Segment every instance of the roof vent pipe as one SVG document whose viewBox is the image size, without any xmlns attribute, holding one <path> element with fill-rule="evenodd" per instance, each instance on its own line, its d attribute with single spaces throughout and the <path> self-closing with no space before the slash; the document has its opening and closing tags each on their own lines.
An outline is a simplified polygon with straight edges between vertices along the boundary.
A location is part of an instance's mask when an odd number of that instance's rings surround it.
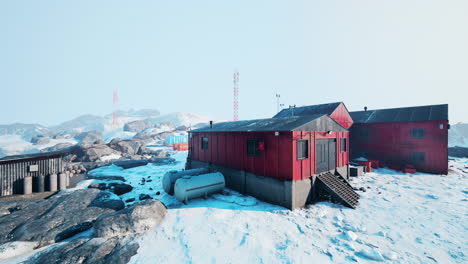
<svg viewBox="0 0 468 264">
<path fill-rule="evenodd" d="M 210 128 L 213 128 L 213 121 L 210 121 Z"/>
<path fill-rule="evenodd" d="M 367 106 L 365 106 L 364 109 L 364 111 L 367 111 Z"/>
</svg>

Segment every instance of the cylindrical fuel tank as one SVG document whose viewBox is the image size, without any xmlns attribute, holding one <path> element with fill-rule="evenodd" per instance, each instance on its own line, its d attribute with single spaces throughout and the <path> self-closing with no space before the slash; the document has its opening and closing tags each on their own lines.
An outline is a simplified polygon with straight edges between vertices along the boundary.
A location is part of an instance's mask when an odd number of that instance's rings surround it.
<svg viewBox="0 0 468 264">
<path fill-rule="evenodd" d="M 225 186 L 225 181 L 224 177 L 221 173 L 217 172 L 215 173 L 206 174 L 195 176 L 184 176 L 176 181 L 174 188 L 175 197 L 180 201 L 186 203 L 191 199 L 200 198 L 204 197 L 205 198 L 212 194 L 221 192 Z"/>
<path fill-rule="evenodd" d="M 181 178 L 184 176 L 189 175 L 193 176 L 208 173 L 208 169 L 206 168 L 197 168 L 199 169 L 195 169 L 180 171 L 170 171 L 168 172 L 163 176 L 162 183 L 164 191 L 169 194 L 172 195 L 174 194 L 174 185 L 177 179 Z"/>
</svg>

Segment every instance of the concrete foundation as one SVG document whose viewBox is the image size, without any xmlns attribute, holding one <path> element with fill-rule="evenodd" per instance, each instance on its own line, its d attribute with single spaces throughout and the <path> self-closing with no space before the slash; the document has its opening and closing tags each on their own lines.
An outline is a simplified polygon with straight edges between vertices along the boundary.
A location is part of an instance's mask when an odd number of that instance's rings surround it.
<svg viewBox="0 0 468 264">
<path fill-rule="evenodd" d="M 194 160 L 189 160 L 186 165 L 186 169 L 207 168 L 212 172 L 220 172 L 225 176 L 226 186 L 241 193 L 255 197 L 263 201 L 285 207 L 289 209 L 303 208 L 307 204 L 316 201 L 318 197 L 314 187 L 315 179 L 315 175 L 303 180 L 295 181 L 284 181 L 269 177 L 262 176 L 243 171 Z M 343 177 L 348 178 L 348 167 L 338 168 L 342 172 Z"/>
</svg>

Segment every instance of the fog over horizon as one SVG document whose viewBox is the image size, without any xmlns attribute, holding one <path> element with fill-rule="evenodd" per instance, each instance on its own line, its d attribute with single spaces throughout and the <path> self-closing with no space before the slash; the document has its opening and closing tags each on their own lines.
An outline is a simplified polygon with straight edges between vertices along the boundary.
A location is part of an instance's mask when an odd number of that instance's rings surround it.
<svg viewBox="0 0 468 264">
<path fill-rule="evenodd" d="M 192 2 L 142 1 L 35 1 L 4 1 L 0 3 L 0 112 L 0 124 L 31 123 L 53 126 L 85 114 L 103 116 L 113 112 L 113 90 L 117 88 L 119 95 L 118 109 L 157 109 L 163 114 L 175 112 L 189 112 L 220 120 L 232 120 L 233 90 L 232 76 L 236 68 L 240 73 L 240 119 L 254 119 L 272 117 L 276 112 L 276 93 L 281 94 L 281 104 L 298 106 L 342 101 L 351 110 L 392 108 L 449 103 L 449 123 L 468 122 L 468 109 L 465 104 L 468 97 L 468 15 L 468 2 L 463 0 L 370 1 L 366 0 L 343 1 L 238 1 L 230 3 L 208 0 Z"/>
</svg>

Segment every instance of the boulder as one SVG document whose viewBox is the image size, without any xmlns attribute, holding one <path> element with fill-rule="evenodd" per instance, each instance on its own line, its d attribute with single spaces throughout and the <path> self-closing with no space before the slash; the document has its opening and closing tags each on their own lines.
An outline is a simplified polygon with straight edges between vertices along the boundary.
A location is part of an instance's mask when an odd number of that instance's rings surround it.
<svg viewBox="0 0 468 264">
<path fill-rule="evenodd" d="M 116 205 L 116 202 L 110 202 L 113 194 L 95 189 L 84 189 L 57 194 L 46 200 L 34 201 L 21 201 L 26 203 L 9 204 L 5 207 L 15 206 L 11 213 L 0 218 L 0 244 L 12 241 L 38 241 L 38 247 L 40 247 L 54 243 L 58 239 L 64 239 L 68 234 L 72 234 L 74 230 L 82 230 L 86 225 L 81 224 L 94 221 L 103 214 L 115 212 L 117 208 L 122 208 Z"/>
<path fill-rule="evenodd" d="M 102 157 L 107 156 L 113 154 L 119 154 L 118 152 L 106 145 L 99 145 L 89 146 L 79 145 L 77 152 L 76 150 L 77 158 L 78 160 L 84 162 L 93 162 L 100 161 Z"/>
<path fill-rule="evenodd" d="M 129 132 L 134 132 L 138 133 L 148 128 L 149 128 L 153 127 L 153 125 L 150 121 L 144 120 L 137 120 L 125 124 L 123 130 Z"/>
<path fill-rule="evenodd" d="M 118 195 L 122 195 L 129 192 L 133 190 L 133 187 L 130 185 L 122 183 L 110 183 L 109 185 L 110 189 L 114 194 Z"/>
<path fill-rule="evenodd" d="M 162 165 L 174 163 L 176 162 L 176 160 L 172 158 L 160 158 L 154 157 L 149 160 L 150 163 L 160 164 Z"/>
<path fill-rule="evenodd" d="M 138 233 L 142 233 L 158 225 L 163 219 L 166 213 L 166 208 L 159 200 L 144 200 L 146 201 L 136 203 L 120 211 L 102 216 L 97 219 L 94 225 L 94 237 L 107 237 L 124 236 L 128 234 Z"/>
<path fill-rule="evenodd" d="M 147 194 L 140 194 L 139 197 L 140 202 L 141 201 L 151 199 L 151 198 L 152 197 Z"/>
<path fill-rule="evenodd" d="M 153 157 L 158 158 L 165 158 L 169 156 L 169 155 L 166 151 L 162 150 L 157 150 L 153 152 Z"/>
<path fill-rule="evenodd" d="M 134 155 L 138 153 L 140 147 L 142 146 L 140 142 L 136 141 L 128 140 L 123 140 L 121 141 L 117 141 L 109 144 L 109 146 L 113 149 L 126 154 Z"/>
<path fill-rule="evenodd" d="M 121 238 L 117 237 L 109 238 L 81 238 L 75 239 L 67 243 L 59 244 L 49 249 L 38 252 L 25 262 L 30 263 L 73 264 L 78 263 L 89 263 L 104 264 L 108 263 L 119 264 L 124 264 L 129 262 L 132 256 L 136 254 L 139 247 L 138 243 L 134 241 L 135 237 L 131 236 Z"/>
<path fill-rule="evenodd" d="M 147 160 L 127 160 L 123 161 L 119 161 L 113 162 L 113 164 L 120 167 L 124 169 L 127 169 L 141 166 L 145 166 L 149 163 L 148 162 Z"/>
<path fill-rule="evenodd" d="M 74 138 L 80 141 L 80 144 L 89 145 L 91 145 L 98 140 L 101 140 L 103 135 L 102 134 L 101 132 L 97 131 L 91 131 L 87 132 L 84 132 L 79 134 Z"/>
</svg>

